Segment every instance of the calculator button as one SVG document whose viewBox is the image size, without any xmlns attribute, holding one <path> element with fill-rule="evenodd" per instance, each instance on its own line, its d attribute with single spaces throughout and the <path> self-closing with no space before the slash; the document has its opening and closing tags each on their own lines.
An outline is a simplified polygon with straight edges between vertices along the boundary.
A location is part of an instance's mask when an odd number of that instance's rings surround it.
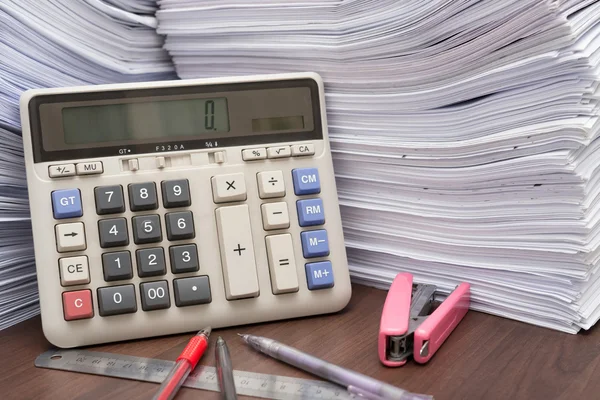
<svg viewBox="0 0 600 400">
<path fill-rule="evenodd" d="M 197 248 L 195 244 L 186 244 L 188 245 L 171 246 L 169 250 L 170 254 L 171 270 L 174 274 L 198 271 L 199 267 Z"/>
<path fill-rule="evenodd" d="M 164 181 L 161 183 L 163 204 L 165 208 L 182 207 L 186 207 L 191 205 L 191 200 L 189 188 L 189 183 L 187 179 L 180 180 Z"/>
<path fill-rule="evenodd" d="M 256 148 L 252 149 L 244 149 L 242 152 L 242 159 L 245 161 L 249 161 L 266 159 L 267 157 L 266 152 L 266 148 Z"/>
<path fill-rule="evenodd" d="M 131 184 L 128 185 L 130 207 L 132 211 L 152 210 L 158 208 L 157 196 L 155 182 L 145 182 L 147 183 Z"/>
<path fill-rule="evenodd" d="M 168 308 L 171 306 L 168 285 L 167 281 L 161 281 L 140 283 L 140 294 L 143 311 L 148 311 Z"/>
<path fill-rule="evenodd" d="M 163 248 L 147 248 L 136 250 L 136 254 L 138 274 L 141 277 L 157 276 L 166 274 L 166 266 L 164 252 Z"/>
<path fill-rule="evenodd" d="M 236 201 L 242 201 L 246 200 L 247 196 L 244 174 L 242 173 L 235 173 L 237 174 L 220 175 L 212 177 L 212 184 L 213 198 L 215 203 L 231 202 Z"/>
<path fill-rule="evenodd" d="M 266 243 L 268 260 L 271 280 L 272 290 L 274 294 L 290 292 L 295 292 L 299 288 L 291 234 L 283 234 L 279 235 L 267 236 L 265 239 Z"/>
<path fill-rule="evenodd" d="M 90 281 L 88 262 L 88 258 L 85 256 L 78 256 L 59 259 L 59 263 L 61 283 L 62 286 L 67 286 L 83 284 L 88 284 Z"/>
<path fill-rule="evenodd" d="M 64 318 L 66 321 L 91 318 L 94 314 L 93 313 L 91 290 L 80 290 L 78 291 L 62 292 Z"/>
<path fill-rule="evenodd" d="M 323 225 L 325 221 L 324 209 L 322 199 L 319 198 L 315 199 L 311 199 L 301 200 L 297 201 L 297 209 L 299 224 L 302 227 L 318 225 Z"/>
<path fill-rule="evenodd" d="M 98 221 L 100 244 L 101 248 L 108 248 L 112 247 L 125 246 L 129 244 L 129 239 L 126 220 L 125 218 L 116 218 L 112 219 L 106 219 Z"/>
<path fill-rule="evenodd" d="M 283 202 L 278 202 L 274 203 L 267 203 L 261 205 L 262 216 L 263 226 L 265 230 L 286 229 L 290 226 L 290 221 L 288 211 L 287 203 Z"/>
<path fill-rule="evenodd" d="M 102 215 L 106 214 L 121 213 L 125 211 L 125 207 L 123 189 L 121 185 L 115 185 L 111 186 L 105 186 L 97 187 L 94 189 L 97 214 Z"/>
<path fill-rule="evenodd" d="M 77 175 L 86 175 L 99 174 L 103 173 L 103 166 L 102 162 L 98 161 L 94 162 L 92 162 L 80 163 L 76 164 L 76 167 Z"/>
<path fill-rule="evenodd" d="M 84 214 L 83 213 L 81 201 L 81 197 L 79 189 L 66 189 L 60 190 L 53 191 L 51 195 L 53 207 L 54 219 L 60 219 L 80 217 Z"/>
<path fill-rule="evenodd" d="M 323 262 L 307 263 L 305 266 L 308 288 L 310 290 L 316 290 L 321 289 L 330 288 L 334 286 L 334 278 L 333 274 L 332 265 L 330 261 L 321 261 Z"/>
<path fill-rule="evenodd" d="M 295 194 L 298 195 L 316 194 L 321 192 L 319 174 L 317 168 L 300 168 L 298 169 L 293 169 L 292 171 L 294 190 Z"/>
<path fill-rule="evenodd" d="M 258 296 L 259 291 L 252 235 L 249 214 L 249 209 L 247 205 L 238 205 L 234 206 L 224 207 L 216 209 L 217 228 L 223 269 L 226 297 L 229 300 L 241 298 Z"/>
<path fill-rule="evenodd" d="M 259 195 L 261 199 L 283 197 L 286 195 L 284 180 L 282 171 L 265 171 L 257 174 L 258 185 Z"/>
<path fill-rule="evenodd" d="M 315 148 L 314 144 L 295 144 L 297 145 L 292 145 L 291 148 L 292 156 L 307 156 L 314 155 L 315 153 Z"/>
<path fill-rule="evenodd" d="M 157 157 L 156 158 L 156 167 L 159 169 L 164 169 L 166 166 L 166 161 L 165 157 L 161 156 Z"/>
<path fill-rule="evenodd" d="M 159 215 L 145 215 L 141 216 L 136 216 L 132 218 L 133 234 L 135 244 L 153 243 L 162 241 L 162 235 L 160 219 Z"/>
<path fill-rule="evenodd" d="M 315 230 L 313 231 L 306 231 L 301 233 L 301 238 L 303 253 L 304 258 L 310 258 L 326 256 L 330 253 L 327 234 L 326 230 Z"/>
<path fill-rule="evenodd" d="M 199 276 L 197 277 L 183 278 L 175 279 L 173 282 L 176 306 L 180 307 L 210 303 L 211 301 L 211 294 L 209 280 L 208 276 Z"/>
<path fill-rule="evenodd" d="M 273 158 L 281 158 L 290 157 L 291 155 L 291 150 L 289 146 L 280 146 L 276 147 L 271 147 L 267 148 L 267 154 L 268 158 L 272 159 Z"/>
<path fill-rule="evenodd" d="M 168 240 L 172 241 L 177 240 L 191 239 L 195 237 L 195 232 L 192 211 L 184 211 L 182 212 L 167 213 L 165 216 L 167 235 Z"/>
<path fill-rule="evenodd" d="M 133 271 L 131 259 L 131 255 L 129 251 L 120 251 L 102 254 L 102 260 L 104 280 L 108 282 L 112 281 L 125 280 L 133 278 Z"/>
<path fill-rule="evenodd" d="M 55 226 L 56 242 L 58 252 L 66 252 L 82 250 L 86 249 L 86 241 L 84 228 L 84 224 L 80 222 L 61 224 Z"/>
<path fill-rule="evenodd" d="M 75 164 L 61 164 L 59 165 L 53 165 L 49 166 L 48 171 L 50 178 L 58 178 L 63 177 L 74 176 L 76 172 L 75 168 Z"/>
<path fill-rule="evenodd" d="M 98 298 L 99 314 L 102 316 L 107 316 L 130 313 L 133 313 L 137 311 L 137 307 L 134 286 L 133 284 L 125 285 L 98 288 L 97 292 Z"/>
</svg>

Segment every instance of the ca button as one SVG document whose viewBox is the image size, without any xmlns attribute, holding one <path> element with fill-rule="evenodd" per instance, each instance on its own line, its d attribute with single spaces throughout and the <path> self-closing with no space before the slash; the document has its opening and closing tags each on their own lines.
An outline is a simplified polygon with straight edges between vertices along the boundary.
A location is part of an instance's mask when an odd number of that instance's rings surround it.
<svg viewBox="0 0 600 400">
<path fill-rule="evenodd" d="M 86 284 L 90 283 L 88 260 L 87 256 L 79 256 L 75 257 L 60 258 L 59 262 L 61 283 L 62 286 L 70 286 L 75 285 Z"/>
</svg>

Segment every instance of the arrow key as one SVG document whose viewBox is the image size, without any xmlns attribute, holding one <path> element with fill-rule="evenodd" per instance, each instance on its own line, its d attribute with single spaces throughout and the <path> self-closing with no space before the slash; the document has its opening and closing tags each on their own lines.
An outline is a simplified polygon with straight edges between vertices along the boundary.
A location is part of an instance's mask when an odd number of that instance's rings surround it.
<svg viewBox="0 0 600 400">
<path fill-rule="evenodd" d="M 82 222 L 59 224 L 55 226 L 56 243 L 58 252 L 68 252 L 82 250 L 86 250 L 86 242 L 84 226 Z"/>
</svg>

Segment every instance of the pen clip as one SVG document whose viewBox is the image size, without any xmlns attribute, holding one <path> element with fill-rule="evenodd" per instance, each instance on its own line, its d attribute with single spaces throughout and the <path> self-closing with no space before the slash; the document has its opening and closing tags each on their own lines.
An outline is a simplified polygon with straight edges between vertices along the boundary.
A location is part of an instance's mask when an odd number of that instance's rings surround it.
<svg viewBox="0 0 600 400">
<path fill-rule="evenodd" d="M 365 391 L 354 386 L 351 385 L 347 387 L 348 394 L 349 393 L 354 397 L 358 397 L 363 399 L 372 400 L 386 400 L 386 399 L 376 394 Z"/>
</svg>

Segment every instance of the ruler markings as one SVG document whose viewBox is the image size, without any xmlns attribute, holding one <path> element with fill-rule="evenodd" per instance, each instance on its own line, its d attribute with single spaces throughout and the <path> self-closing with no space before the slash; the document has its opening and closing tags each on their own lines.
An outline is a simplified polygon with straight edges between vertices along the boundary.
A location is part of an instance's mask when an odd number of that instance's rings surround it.
<svg viewBox="0 0 600 400">
<path fill-rule="evenodd" d="M 174 363 L 171 361 L 82 350 L 49 350 L 38 357 L 35 362 L 36 367 L 54 369 L 134 380 L 158 383 L 162 382 L 168 374 Z M 277 400 L 296 400 L 304 399 L 343 400 L 356 398 L 343 388 L 328 382 L 244 371 L 233 370 L 237 394 Z M 190 375 L 183 385 L 187 387 L 212 391 L 219 391 L 215 368 L 210 366 L 198 366 Z"/>
</svg>

